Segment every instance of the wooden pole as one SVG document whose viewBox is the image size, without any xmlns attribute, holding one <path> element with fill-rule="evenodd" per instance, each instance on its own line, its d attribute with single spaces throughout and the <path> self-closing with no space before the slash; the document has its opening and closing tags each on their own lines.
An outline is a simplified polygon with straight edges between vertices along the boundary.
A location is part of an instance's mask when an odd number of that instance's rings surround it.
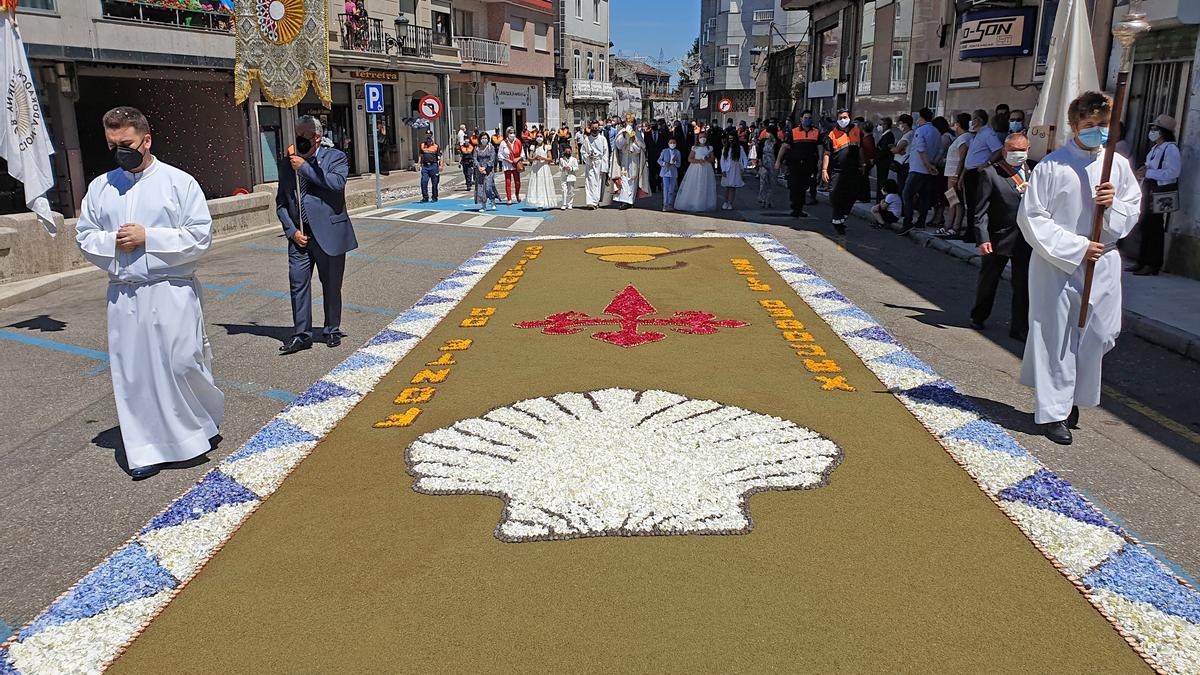
<svg viewBox="0 0 1200 675">
<path fill-rule="evenodd" d="M 1099 184 L 1109 183 L 1116 146 L 1119 140 L 1119 130 L 1129 74 L 1132 66 L 1133 46 L 1138 36 L 1151 28 L 1142 9 L 1142 0 L 1130 0 L 1129 8 L 1124 18 L 1113 26 L 1112 32 L 1122 49 L 1115 96 L 1109 121 L 1110 134 L 1105 147 L 1105 157 Z M 1085 327 L 1089 312 L 1089 306 L 1096 262 L 1088 260 L 1087 264 L 1082 295 L 1078 325 L 1081 329 Z M 1094 210 L 1091 242 L 1099 242 L 1102 233 L 1105 208 L 1097 205 Z"/>
</svg>

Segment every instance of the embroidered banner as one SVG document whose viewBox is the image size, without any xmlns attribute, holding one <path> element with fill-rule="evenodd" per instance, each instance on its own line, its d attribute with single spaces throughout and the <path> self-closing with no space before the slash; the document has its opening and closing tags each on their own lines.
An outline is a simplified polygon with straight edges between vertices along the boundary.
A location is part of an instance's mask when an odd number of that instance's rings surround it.
<svg viewBox="0 0 1200 675">
<path fill-rule="evenodd" d="M 277 106 L 290 108 L 304 98 L 310 82 L 326 108 L 331 105 L 327 5 L 323 0 L 236 0 L 236 34 L 235 95 L 238 105 L 249 97 L 253 84 L 257 81 L 264 99 Z"/>
</svg>

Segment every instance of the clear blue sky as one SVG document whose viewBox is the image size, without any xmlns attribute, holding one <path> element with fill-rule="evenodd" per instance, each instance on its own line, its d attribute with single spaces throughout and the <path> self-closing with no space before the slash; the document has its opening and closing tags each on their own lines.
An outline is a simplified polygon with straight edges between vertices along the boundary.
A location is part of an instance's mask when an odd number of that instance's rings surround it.
<svg viewBox="0 0 1200 675">
<path fill-rule="evenodd" d="M 688 51 L 699 32 L 700 0 L 610 0 L 610 36 L 614 54 L 637 55 L 658 59 L 661 50 L 664 58 L 676 60 L 661 69 L 672 74 L 672 83 L 676 82 L 679 62 Z"/>
</svg>

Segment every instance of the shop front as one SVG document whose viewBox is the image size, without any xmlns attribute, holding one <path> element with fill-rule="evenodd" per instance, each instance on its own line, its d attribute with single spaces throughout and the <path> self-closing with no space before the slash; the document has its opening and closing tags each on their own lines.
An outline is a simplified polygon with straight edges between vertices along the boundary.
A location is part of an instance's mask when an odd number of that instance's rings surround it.
<svg viewBox="0 0 1200 675">
<path fill-rule="evenodd" d="M 490 130 L 513 128 L 521 130 L 528 124 L 541 126 L 544 121 L 541 114 L 542 85 L 540 81 L 522 80 L 501 80 L 489 77 L 484 84 L 484 114 L 486 127 Z"/>
</svg>

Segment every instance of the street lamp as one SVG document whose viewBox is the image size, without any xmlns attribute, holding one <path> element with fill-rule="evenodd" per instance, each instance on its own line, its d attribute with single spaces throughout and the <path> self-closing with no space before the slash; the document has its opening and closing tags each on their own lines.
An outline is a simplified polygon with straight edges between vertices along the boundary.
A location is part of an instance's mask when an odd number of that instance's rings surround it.
<svg viewBox="0 0 1200 675">
<path fill-rule="evenodd" d="M 406 28 L 409 23 L 409 19 L 403 15 L 398 15 L 394 21 L 396 37 L 388 37 L 387 44 L 389 50 L 394 47 L 398 53 L 402 52 L 406 41 L 407 35 Z"/>
</svg>

